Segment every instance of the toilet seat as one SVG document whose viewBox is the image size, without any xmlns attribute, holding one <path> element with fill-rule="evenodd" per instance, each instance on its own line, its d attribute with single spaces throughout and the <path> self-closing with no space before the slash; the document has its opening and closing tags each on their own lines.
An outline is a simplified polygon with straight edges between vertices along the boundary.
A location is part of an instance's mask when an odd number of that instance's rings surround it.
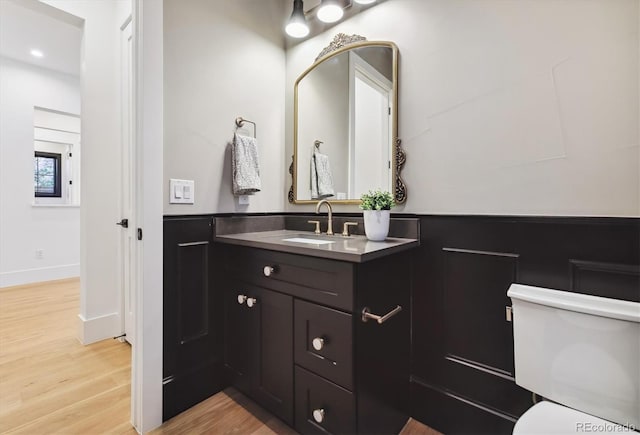
<svg viewBox="0 0 640 435">
<path fill-rule="evenodd" d="M 554 403 L 547 401 L 542 401 L 529 409 L 519 418 L 514 427 L 513 434 L 517 434 L 521 435 L 528 434 L 542 434 L 546 435 L 557 434 L 592 433 L 605 434 L 627 434 L 632 433 L 631 429 L 619 424 L 615 423 Z"/>
</svg>

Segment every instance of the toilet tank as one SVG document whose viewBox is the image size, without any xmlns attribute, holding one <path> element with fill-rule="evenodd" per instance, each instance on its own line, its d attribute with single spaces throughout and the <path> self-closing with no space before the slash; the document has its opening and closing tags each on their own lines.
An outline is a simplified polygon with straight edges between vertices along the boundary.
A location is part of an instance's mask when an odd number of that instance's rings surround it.
<svg viewBox="0 0 640 435">
<path fill-rule="evenodd" d="M 512 300 L 514 341 L 515 380 L 517 384 L 548 399 L 613 422 L 640 428 L 640 304 L 632 302 L 516 284 L 512 284 L 507 293 Z"/>
</svg>

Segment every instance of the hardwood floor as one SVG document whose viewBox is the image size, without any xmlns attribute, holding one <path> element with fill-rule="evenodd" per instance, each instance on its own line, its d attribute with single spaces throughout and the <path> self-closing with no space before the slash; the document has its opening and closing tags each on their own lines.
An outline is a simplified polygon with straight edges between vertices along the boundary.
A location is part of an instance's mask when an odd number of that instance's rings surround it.
<svg viewBox="0 0 640 435">
<path fill-rule="evenodd" d="M 0 289 L 0 434 L 136 434 L 130 423 L 130 370 L 131 350 L 129 345 L 115 340 L 106 340 L 87 346 L 82 346 L 76 338 L 77 316 L 79 309 L 79 281 L 74 279 Z M 166 422 L 152 434 L 296 434 L 292 429 L 234 389 L 228 388 Z M 411 419 L 400 434 L 405 435 L 439 435 L 437 432 Z"/>
<path fill-rule="evenodd" d="M 210 434 L 285 435 L 297 434 L 294 430 L 233 388 L 228 388 L 200 403 L 166 422 L 159 428 L 151 432 L 154 435 Z M 399 435 L 441 435 L 440 433 L 411 418 Z"/>
<path fill-rule="evenodd" d="M 79 307 L 79 279 L 73 279 L 0 289 L 0 433 L 48 434 L 55 433 L 73 434 L 104 433 L 135 433 L 130 424 L 130 345 L 114 340 L 106 340 L 87 346 L 82 346 L 76 337 Z"/>
</svg>

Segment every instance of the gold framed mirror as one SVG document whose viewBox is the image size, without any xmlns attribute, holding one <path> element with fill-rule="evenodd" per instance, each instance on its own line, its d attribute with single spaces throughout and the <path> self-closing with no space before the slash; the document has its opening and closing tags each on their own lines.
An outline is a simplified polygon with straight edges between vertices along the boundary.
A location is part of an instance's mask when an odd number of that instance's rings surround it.
<svg viewBox="0 0 640 435">
<path fill-rule="evenodd" d="M 329 199 L 332 203 L 359 204 L 361 194 L 376 189 L 391 191 L 399 205 L 406 200 L 406 186 L 399 175 L 406 159 L 397 135 L 398 69 L 398 48 L 392 41 L 366 41 L 362 36 L 338 34 L 331 44 L 322 51 L 314 63 L 297 78 L 294 89 L 294 126 L 293 157 L 289 171 L 292 177 L 292 184 L 288 196 L 289 202 L 297 204 L 314 203 L 321 199 Z"/>
</svg>

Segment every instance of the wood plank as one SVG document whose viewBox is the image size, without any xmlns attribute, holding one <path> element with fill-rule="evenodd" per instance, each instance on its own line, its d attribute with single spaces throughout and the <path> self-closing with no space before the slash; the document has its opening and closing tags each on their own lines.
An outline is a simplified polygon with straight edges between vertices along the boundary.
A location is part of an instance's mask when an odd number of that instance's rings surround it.
<svg viewBox="0 0 640 435">
<path fill-rule="evenodd" d="M 61 432 L 72 434 L 105 432 L 120 433 L 135 433 L 130 423 L 130 402 L 131 350 L 128 344 L 108 339 L 85 347 L 76 339 L 79 304 L 79 279 L 71 279 L 11 287 L 0 289 L 0 433 L 27 433 L 31 434 Z"/>
</svg>

